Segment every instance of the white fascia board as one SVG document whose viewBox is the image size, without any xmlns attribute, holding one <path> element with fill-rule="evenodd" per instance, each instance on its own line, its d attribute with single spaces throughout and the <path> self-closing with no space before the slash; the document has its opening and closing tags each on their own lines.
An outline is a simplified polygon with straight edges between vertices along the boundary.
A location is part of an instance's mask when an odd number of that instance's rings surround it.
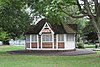
<svg viewBox="0 0 100 67">
<path fill-rule="evenodd" d="M 46 24 L 51 31 L 53 35 L 54 33 L 52 29 L 51 29 L 47 22 L 46 22 L 43 27 L 39 33 L 40 36 L 42 34 L 42 30 L 45 28 Z"/>
</svg>

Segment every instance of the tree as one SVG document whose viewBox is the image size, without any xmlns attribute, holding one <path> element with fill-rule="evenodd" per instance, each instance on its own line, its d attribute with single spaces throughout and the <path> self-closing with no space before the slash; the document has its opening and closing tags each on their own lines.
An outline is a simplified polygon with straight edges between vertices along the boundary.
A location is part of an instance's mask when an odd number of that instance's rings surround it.
<svg viewBox="0 0 100 67">
<path fill-rule="evenodd" d="M 76 0 L 77 4 L 76 2 L 77 7 L 78 5 L 79 11 L 82 15 L 83 16 L 76 16 L 80 18 L 81 17 L 86 17 L 87 15 L 87 17 L 93 25 L 96 30 L 98 37 L 99 43 L 100 45 L 100 0 Z M 69 16 L 76 17 L 74 16 L 71 14 L 72 15 L 68 14 Z M 80 4 L 80 2 L 81 2 L 81 3 Z M 66 13 L 67 15 L 67 12 Z"/>
<path fill-rule="evenodd" d="M 33 13 L 34 12 L 35 14 L 39 14 L 50 18 L 56 19 L 56 22 L 58 19 L 58 21 L 62 19 L 63 21 L 62 17 L 63 18 L 66 20 L 66 15 L 71 17 L 74 18 L 82 18 L 84 17 L 88 19 L 93 25 L 96 30 L 98 36 L 99 42 L 100 44 L 100 0 L 34 0 L 34 2 L 32 2 L 32 0 L 30 0 L 29 2 L 28 0 L 28 5 L 31 5 L 31 9 L 34 9 Z M 74 13 L 73 11 L 69 11 L 72 7 L 74 9 Z M 30 2 L 32 3 L 29 3 Z"/>
<path fill-rule="evenodd" d="M 25 1 L 19 0 L 0 0 L 0 26 L 3 30 L 4 31 L 8 33 L 9 33 L 10 38 L 13 38 L 14 39 L 15 37 L 19 37 L 20 35 L 24 34 L 25 30 L 27 29 L 31 22 L 30 16 L 28 14 L 25 10 L 26 8 L 24 2 Z"/>
<path fill-rule="evenodd" d="M 93 25 L 96 30 L 98 37 L 99 43 L 100 45 L 100 5 L 99 0 L 82 0 L 83 3 L 81 4 L 80 5 L 79 0 L 77 0 L 77 4 L 81 13 L 84 15 L 87 15 L 90 21 Z M 83 7 L 82 8 L 82 6 L 83 6 Z"/>
<path fill-rule="evenodd" d="M 89 43 L 98 43 L 98 39 L 96 31 L 94 27 L 93 28 L 93 24 L 89 24 L 82 30 L 83 32 L 83 38 L 84 42 Z"/>
<path fill-rule="evenodd" d="M 73 19 L 74 18 L 70 17 L 63 12 L 59 7 L 59 5 L 60 5 L 67 1 L 68 3 L 67 4 L 71 2 L 70 0 L 25 0 L 25 1 L 27 5 L 31 10 L 31 15 L 36 16 L 41 16 L 39 17 L 44 16 L 46 18 L 50 18 L 47 20 L 57 23 L 64 22 L 68 21 L 66 22 L 74 22 L 72 21 Z M 74 9 L 78 9 L 73 7 L 75 6 L 70 6 L 72 7 L 68 6 L 67 9 L 68 10 L 72 11 L 73 13 L 72 8 L 74 11 L 75 14 L 75 10 Z M 64 5 L 65 7 L 68 5 Z"/>
<path fill-rule="evenodd" d="M 0 11 L 1 11 L 0 14 L 1 14 L 0 17 L 3 17 L 0 20 L 0 24 L 1 24 L 0 26 L 3 27 L 4 30 L 11 30 L 9 31 L 13 36 L 17 36 L 24 31 L 26 30 L 22 28 L 26 28 L 27 25 L 24 25 L 27 23 L 23 24 L 19 24 L 22 22 L 27 22 L 28 24 L 29 20 L 29 17 L 25 11 L 24 9 L 29 7 L 30 11 L 29 15 L 32 16 L 41 16 L 39 17 L 43 16 L 50 19 L 50 21 L 58 23 L 61 22 L 65 22 L 67 21 L 72 23 L 73 21 L 75 22 L 76 18 L 82 18 L 84 17 L 88 19 L 93 25 L 96 30 L 98 37 L 100 43 L 100 12 L 99 7 L 100 9 L 100 4 L 98 0 L 15 0 L 17 1 L 13 0 L 0 0 L 1 1 L 0 4 L 1 2 Z M 12 33 L 10 32 L 13 31 L 15 32 Z M 9 24 L 6 23 L 10 22 L 9 23 Z M 16 32 L 14 31 L 15 30 L 16 30 Z M 75 19 L 73 19 L 74 17 Z M 15 28 L 13 29 L 11 28 Z"/>
<path fill-rule="evenodd" d="M 78 10 L 78 8 L 76 4 L 76 1 L 74 0 L 33 0 L 35 1 L 31 0 L 28 0 L 28 3 L 27 1 L 27 0 L 26 0 L 26 3 L 28 4 L 28 8 L 29 6 L 31 10 L 31 14 L 34 16 L 38 16 L 37 15 L 41 16 L 41 15 L 47 18 L 48 18 L 48 20 L 54 23 L 58 23 L 57 24 L 64 22 L 65 23 L 69 23 L 74 24 L 72 23 L 78 24 L 78 27 L 80 31 L 78 32 L 82 33 L 82 31 L 81 30 L 86 26 L 87 22 L 85 18 L 81 18 L 84 16 L 82 15 L 78 16 L 78 17 L 74 15 L 79 15 L 80 13 Z"/>
<path fill-rule="evenodd" d="M 0 28 L 0 41 L 6 42 L 6 41 L 10 39 L 10 37 L 8 33 L 2 30 L 2 28 Z M 4 43 L 5 45 L 10 43 Z"/>
</svg>

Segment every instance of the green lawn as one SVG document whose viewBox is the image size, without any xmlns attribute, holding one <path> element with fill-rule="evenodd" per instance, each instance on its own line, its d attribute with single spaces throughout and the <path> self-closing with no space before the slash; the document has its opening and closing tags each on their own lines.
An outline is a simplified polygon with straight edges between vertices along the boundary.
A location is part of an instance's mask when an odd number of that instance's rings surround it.
<svg viewBox="0 0 100 67">
<path fill-rule="evenodd" d="M 13 50 L 24 49 L 24 47 L 22 46 L 0 46 L 0 67 L 100 67 L 100 51 L 97 52 L 97 54 L 84 55 L 78 56 L 41 56 L 27 55 L 21 55 L 9 54 L 5 51 Z"/>
<path fill-rule="evenodd" d="M 88 45 L 86 46 L 84 47 L 86 48 L 95 48 L 95 45 Z"/>
<path fill-rule="evenodd" d="M 95 44 L 91 44 L 93 45 L 88 45 L 84 47 L 86 48 L 95 48 Z M 99 46 L 96 48 L 100 48 Z"/>
</svg>

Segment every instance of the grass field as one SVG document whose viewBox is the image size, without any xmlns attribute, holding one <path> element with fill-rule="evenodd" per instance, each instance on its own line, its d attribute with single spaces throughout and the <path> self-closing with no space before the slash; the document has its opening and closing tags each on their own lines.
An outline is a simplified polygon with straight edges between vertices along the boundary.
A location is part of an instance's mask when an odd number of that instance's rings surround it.
<svg viewBox="0 0 100 67">
<path fill-rule="evenodd" d="M 19 55 L 11 54 L 7 53 L 7 51 L 14 50 L 24 49 L 24 47 L 22 46 L 0 46 L 0 67 L 100 67 L 100 51 L 97 52 L 97 54 L 81 55 L 79 56 L 41 56 L 27 55 Z"/>
</svg>

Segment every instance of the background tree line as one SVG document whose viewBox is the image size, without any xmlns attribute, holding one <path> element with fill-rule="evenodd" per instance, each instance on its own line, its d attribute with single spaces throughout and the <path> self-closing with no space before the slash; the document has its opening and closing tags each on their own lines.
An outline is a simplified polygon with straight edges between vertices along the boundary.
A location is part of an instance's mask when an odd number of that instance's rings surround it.
<svg viewBox="0 0 100 67">
<path fill-rule="evenodd" d="M 92 24 L 96 31 L 98 36 L 99 41 L 100 43 L 100 20 L 99 22 L 100 18 L 100 12 L 99 7 L 100 9 L 100 4 L 98 0 L 0 0 L 0 27 L 3 31 L 7 33 L 7 37 L 8 35 L 9 37 L 15 39 L 13 38 L 20 37 L 20 35 L 24 35 L 23 34 L 30 24 L 34 18 L 35 16 L 39 16 L 41 18 L 43 15 L 44 17 L 49 19 L 49 21 L 51 21 L 55 23 L 62 23 L 60 22 L 69 23 L 74 23 L 78 24 L 78 28 L 81 30 L 78 32 L 82 33 L 82 29 L 89 24 Z M 25 10 L 30 9 L 27 11 Z"/>
</svg>

